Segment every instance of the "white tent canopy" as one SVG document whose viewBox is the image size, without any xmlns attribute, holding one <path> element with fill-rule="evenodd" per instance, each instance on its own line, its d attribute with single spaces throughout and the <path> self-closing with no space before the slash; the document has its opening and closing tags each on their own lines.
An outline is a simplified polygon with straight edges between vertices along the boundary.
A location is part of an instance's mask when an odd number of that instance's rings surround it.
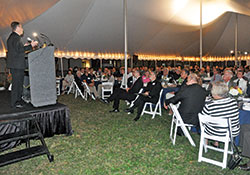
<svg viewBox="0 0 250 175">
<path fill-rule="evenodd" d="M 10 32 L 8 26 L 15 18 L 15 16 L 23 18 L 16 18 L 24 24 L 25 33 L 24 40 L 27 36 L 31 37 L 33 32 L 42 33 L 46 34 L 59 50 L 66 51 L 82 51 L 98 53 L 123 53 L 124 49 L 124 44 L 123 5 L 123 0 L 46 0 L 41 1 L 35 0 L 22 0 L 22 3 L 16 4 L 17 0 L 2 0 L 1 5 L 1 10 L 4 9 L 1 15 L 6 21 L 0 26 L 0 35 L 4 44 Z M 192 16 L 191 13 L 195 11 L 199 18 L 199 4 L 200 0 L 134 0 L 128 0 L 128 47 L 129 53 L 147 54 L 195 56 L 199 56 L 199 26 L 194 24 L 195 18 L 189 22 L 185 17 Z M 235 20 L 236 13 L 220 11 L 221 16 L 209 23 L 204 25 L 203 36 L 203 55 L 222 56 L 226 56 L 230 54 L 230 50 L 234 50 L 234 38 Z M 230 10 L 241 13 L 245 15 L 238 15 L 238 47 L 240 51 L 250 51 L 250 41 L 247 30 L 250 26 L 250 18 L 246 15 L 250 15 L 250 4 L 243 0 L 203 0 L 204 14 L 211 5 L 213 9 L 207 17 L 213 16 L 216 10 Z M 17 13 L 13 14 L 12 9 Z M 224 9 L 219 5 L 223 5 Z M 25 16 L 24 14 L 30 14 Z"/>
</svg>

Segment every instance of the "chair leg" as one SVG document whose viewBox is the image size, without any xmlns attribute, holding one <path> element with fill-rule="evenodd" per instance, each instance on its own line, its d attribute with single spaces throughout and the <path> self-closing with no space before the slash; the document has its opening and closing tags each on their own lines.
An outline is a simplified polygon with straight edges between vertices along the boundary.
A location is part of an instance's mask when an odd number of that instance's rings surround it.
<svg viewBox="0 0 250 175">
<path fill-rule="evenodd" d="M 207 143 L 205 137 L 203 140 L 203 144 L 205 153 L 207 153 L 208 149 L 207 148 Z"/>
<path fill-rule="evenodd" d="M 152 104 L 149 104 L 151 114 L 153 112 L 152 108 Z"/>
<path fill-rule="evenodd" d="M 173 116 L 171 124 L 170 135 L 170 139 L 173 140 L 172 135 L 173 137 L 173 130 L 174 120 L 174 116 Z"/>
<path fill-rule="evenodd" d="M 225 142 L 224 149 L 223 160 L 222 167 L 223 169 L 226 168 L 227 162 L 228 150 L 229 142 L 227 142 L 229 141 Z"/>
<path fill-rule="evenodd" d="M 198 162 L 201 162 L 203 151 L 203 147 L 205 143 L 204 142 L 205 139 L 203 137 L 203 133 L 201 133 L 200 142 L 199 150 L 198 157 Z"/>
<path fill-rule="evenodd" d="M 176 121 L 175 125 L 176 123 L 175 128 L 174 135 L 173 144 L 174 146 L 175 144 L 177 132 L 178 127 L 179 127 Z"/>
<path fill-rule="evenodd" d="M 158 106 L 159 110 L 159 115 L 162 116 L 162 111 L 160 103 Z"/>
<path fill-rule="evenodd" d="M 158 111 L 158 107 L 159 107 L 158 103 L 157 103 L 153 112 L 152 120 L 153 119 L 154 119 L 156 114 L 160 115 L 160 113 Z"/>
<path fill-rule="evenodd" d="M 77 98 L 78 94 L 77 95 L 78 92 L 76 90 L 75 95 L 75 100 Z"/>
</svg>

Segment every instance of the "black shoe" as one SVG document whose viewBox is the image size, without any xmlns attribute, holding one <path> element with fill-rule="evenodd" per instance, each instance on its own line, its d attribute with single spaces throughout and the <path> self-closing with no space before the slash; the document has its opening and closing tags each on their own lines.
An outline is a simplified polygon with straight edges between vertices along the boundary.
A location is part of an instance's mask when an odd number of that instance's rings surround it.
<svg viewBox="0 0 250 175">
<path fill-rule="evenodd" d="M 246 168 L 248 166 L 246 162 L 245 164 L 243 164 L 239 165 L 239 168 Z"/>
<path fill-rule="evenodd" d="M 133 114 L 134 112 L 134 110 L 129 108 L 125 109 L 124 111 L 129 114 Z"/>
<path fill-rule="evenodd" d="M 134 118 L 134 121 L 138 121 L 140 117 L 141 116 L 136 116 L 138 117 Z"/>
<path fill-rule="evenodd" d="M 112 113 L 116 113 L 121 112 L 117 109 L 114 109 L 108 112 Z"/>
<path fill-rule="evenodd" d="M 21 104 L 17 104 L 16 103 L 15 108 L 22 108 L 25 107 Z"/>
<path fill-rule="evenodd" d="M 246 164 L 239 165 L 239 169 L 243 170 L 244 171 L 250 171 L 250 165 L 249 167 L 248 163 L 244 163 Z"/>
<path fill-rule="evenodd" d="M 100 101 L 106 104 L 109 104 L 109 101 L 106 99 L 100 98 Z"/>
</svg>

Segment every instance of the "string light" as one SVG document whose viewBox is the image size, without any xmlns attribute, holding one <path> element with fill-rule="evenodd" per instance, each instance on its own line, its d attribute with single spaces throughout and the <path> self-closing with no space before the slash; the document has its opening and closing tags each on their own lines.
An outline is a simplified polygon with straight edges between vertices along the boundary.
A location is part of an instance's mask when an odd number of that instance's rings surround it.
<svg viewBox="0 0 250 175">
<path fill-rule="evenodd" d="M 54 52 L 54 56 L 57 57 L 73 58 L 75 59 L 79 58 L 96 59 L 106 59 L 123 60 L 125 56 L 124 55 L 123 53 L 103 53 L 97 52 L 99 53 L 89 52 L 83 52 L 75 51 L 68 52 L 70 51 L 63 51 L 57 50 Z M 200 61 L 200 57 L 190 57 L 171 55 L 160 55 L 140 54 L 135 54 L 138 55 L 138 60 L 146 60 L 151 61 L 155 60 L 160 61 L 179 61 L 196 62 Z M 205 62 L 218 62 L 231 61 L 235 61 L 235 57 L 233 56 L 220 57 L 212 56 L 205 56 L 207 57 L 202 57 L 202 61 Z M 250 60 L 250 55 L 248 55 L 244 53 L 244 55 L 239 56 L 238 59 L 239 60 L 243 61 Z M 5 47 L 4 49 L 0 51 L 0 57 L 6 57 L 6 52 Z M 131 58 L 129 54 L 127 58 Z"/>
</svg>

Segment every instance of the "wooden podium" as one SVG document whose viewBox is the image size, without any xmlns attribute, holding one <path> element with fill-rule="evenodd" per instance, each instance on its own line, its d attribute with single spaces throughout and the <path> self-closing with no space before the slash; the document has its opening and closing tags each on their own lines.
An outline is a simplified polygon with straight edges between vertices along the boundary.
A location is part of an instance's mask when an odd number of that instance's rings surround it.
<svg viewBox="0 0 250 175">
<path fill-rule="evenodd" d="M 41 48 L 28 54 L 28 65 L 29 73 L 30 87 L 31 103 L 34 107 L 38 107 L 56 104 L 57 97 L 56 92 L 56 81 L 55 66 L 54 51 L 54 47 L 52 46 L 47 46 L 49 47 Z"/>
</svg>

